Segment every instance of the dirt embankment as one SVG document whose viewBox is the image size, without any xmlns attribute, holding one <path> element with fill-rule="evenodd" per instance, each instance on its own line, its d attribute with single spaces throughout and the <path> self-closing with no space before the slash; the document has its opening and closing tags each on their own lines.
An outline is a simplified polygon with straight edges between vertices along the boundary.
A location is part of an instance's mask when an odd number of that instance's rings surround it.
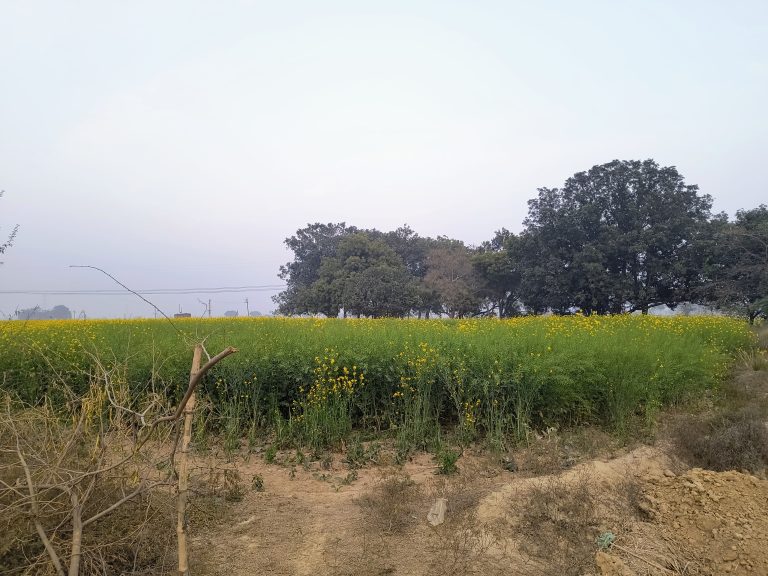
<svg viewBox="0 0 768 576">
<path fill-rule="evenodd" d="M 702 574 L 768 574 L 768 482 L 749 474 L 733 471 L 721 472 L 693 469 L 680 476 L 649 479 L 646 499 L 650 520 L 659 526 L 664 536 L 675 543 L 695 569 Z"/>
</svg>

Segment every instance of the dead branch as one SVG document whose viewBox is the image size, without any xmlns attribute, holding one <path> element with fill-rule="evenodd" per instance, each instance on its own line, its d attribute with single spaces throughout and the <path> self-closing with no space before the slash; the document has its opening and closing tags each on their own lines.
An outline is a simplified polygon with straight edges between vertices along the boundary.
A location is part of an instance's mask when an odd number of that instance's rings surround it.
<svg viewBox="0 0 768 576">
<path fill-rule="evenodd" d="M 147 484 L 142 482 L 138 488 L 114 503 L 110 506 L 87 519 L 82 522 L 82 526 L 83 528 L 109 514 L 122 505 L 143 493 L 149 491 L 158 486 L 166 484 L 163 482 L 156 482 Z"/>
<path fill-rule="evenodd" d="M 156 419 L 151 423 L 150 427 L 152 428 L 161 423 L 164 422 L 177 420 L 183 412 L 190 397 L 195 391 L 203 376 L 214 366 L 219 362 L 228 356 L 239 351 L 235 348 L 230 346 L 215 356 L 204 365 L 197 372 L 190 376 L 190 381 L 186 391 L 174 414 Z"/>
<path fill-rule="evenodd" d="M 48 554 L 59 576 L 64 576 L 64 571 L 60 560 L 40 521 L 40 512 L 36 496 L 36 492 L 30 469 L 22 451 L 17 430 L 10 415 L 10 408 L 7 403 L 6 407 L 9 417 L 9 421 L 15 436 L 16 446 L 16 452 L 23 469 L 28 489 L 32 514 L 32 518 L 36 531 Z"/>
</svg>

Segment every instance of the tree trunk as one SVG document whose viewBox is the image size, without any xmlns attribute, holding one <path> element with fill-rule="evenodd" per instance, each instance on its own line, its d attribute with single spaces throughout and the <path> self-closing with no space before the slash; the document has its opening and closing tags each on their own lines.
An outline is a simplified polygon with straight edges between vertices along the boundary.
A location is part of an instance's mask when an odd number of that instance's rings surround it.
<svg viewBox="0 0 768 576">
<path fill-rule="evenodd" d="M 189 465 L 188 456 L 190 448 L 193 411 L 197 395 L 193 392 L 189 398 L 184 409 L 184 424 L 181 448 L 179 459 L 179 473 L 177 507 L 178 568 L 178 576 L 189 576 L 187 537 L 187 528 L 186 515 L 189 486 Z M 202 345 L 195 346 L 190 376 L 190 383 L 200 370 L 202 351 Z"/>
</svg>

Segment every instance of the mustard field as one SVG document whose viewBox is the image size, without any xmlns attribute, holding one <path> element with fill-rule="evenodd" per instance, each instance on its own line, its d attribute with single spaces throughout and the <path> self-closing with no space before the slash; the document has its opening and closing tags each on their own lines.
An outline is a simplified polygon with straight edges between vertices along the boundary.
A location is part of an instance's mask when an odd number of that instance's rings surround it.
<svg viewBox="0 0 768 576">
<path fill-rule="evenodd" d="M 278 440 L 317 447 L 335 445 L 353 431 L 390 431 L 405 445 L 418 447 L 448 428 L 467 440 L 485 439 L 496 445 L 534 429 L 591 424 L 620 428 L 630 422 L 651 422 L 661 407 L 687 402 L 715 389 L 726 373 L 736 351 L 754 345 L 754 337 L 744 322 L 724 317 L 620 316 L 523 317 L 505 320 L 300 319 L 291 318 L 146 320 L 0 322 L 0 371 L 2 388 L 28 402 L 62 402 L 99 381 L 96 360 L 116 371 L 132 405 L 138 407 L 155 393 L 173 403 L 187 384 L 193 344 L 205 338 L 205 346 L 212 355 L 230 344 L 240 350 L 211 371 L 199 392 L 202 405 L 199 426 L 236 438 L 262 431 L 276 435 Z"/>
</svg>

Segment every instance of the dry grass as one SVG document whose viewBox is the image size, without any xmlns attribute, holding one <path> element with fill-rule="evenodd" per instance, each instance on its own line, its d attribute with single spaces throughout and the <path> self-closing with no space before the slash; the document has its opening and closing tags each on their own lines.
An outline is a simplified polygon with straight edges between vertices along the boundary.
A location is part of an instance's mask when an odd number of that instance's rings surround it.
<svg viewBox="0 0 768 576">
<path fill-rule="evenodd" d="M 560 437 L 556 430 L 550 429 L 544 435 L 532 437 L 526 445 L 515 451 L 514 459 L 520 472 L 526 472 L 537 476 L 558 473 L 570 464 L 569 456 L 566 452 Z"/>
<path fill-rule="evenodd" d="M 469 466 L 459 475 L 450 478 L 438 477 L 428 492 L 430 504 L 438 498 L 445 498 L 448 503 L 448 510 L 444 524 L 431 529 L 428 541 L 426 546 L 433 558 L 437 558 L 441 561 L 431 566 L 427 573 L 431 575 L 469 575 L 516 574 L 513 567 L 516 563 L 509 559 L 508 549 L 510 532 L 503 521 L 482 519 L 478 515 L 478 506 L 486 493 L 478 479 L 482 465 Z"/>
<path fill-rule="evenodd" d="M 390 534 L 402 532 L 416 523 L 419 513 L 418 504 L 421 499 L 421 489 L 408 475 L 400 473 L 395 473 L 387 475 L 370 493 L 358 498 L 357 503 L 361 506 L 370 525 L 380 532 Z"/>
<path fill-rule="evenodd" d="M 741 370 L 760 372 L 768 372 L 768 352 L 764 349 L 754 349 L 752 350 L 741 350 L 737 355 L 737 368 Z"/>
<path fill-rule="evenodd" d="M 765 413 L 758 407 L 752 406 L 713 415 L 697 416 L 689 416 L 682 419 L 675 432 L 675 439 L 681 456 L 692 465 L 717 471 L 746 469 L 754 473 L 764 470 L 768 463 L 768 430 L 765 423 Z"/>
<path fill-rule="evenodd" d="M 552 476 L 535 483 L 521 504 L 522 508 L 517 527 L 524 536 L 523 550 L 527 555 L 544 562 L 546 572 L 541 574 L 574 576 L 581 575 L 594 566 L 593 562 L 598 521 L 597 507 L 598 499 L 598 487 L 587 469 L 572 477 Z"/>
<path fill-rule="evenodd" d="M 763 324 L 755 329 L 758 337 L 758 346 L 764 350 L 768 350 L 768 322 L 763 322 Z"/>
</svg>

